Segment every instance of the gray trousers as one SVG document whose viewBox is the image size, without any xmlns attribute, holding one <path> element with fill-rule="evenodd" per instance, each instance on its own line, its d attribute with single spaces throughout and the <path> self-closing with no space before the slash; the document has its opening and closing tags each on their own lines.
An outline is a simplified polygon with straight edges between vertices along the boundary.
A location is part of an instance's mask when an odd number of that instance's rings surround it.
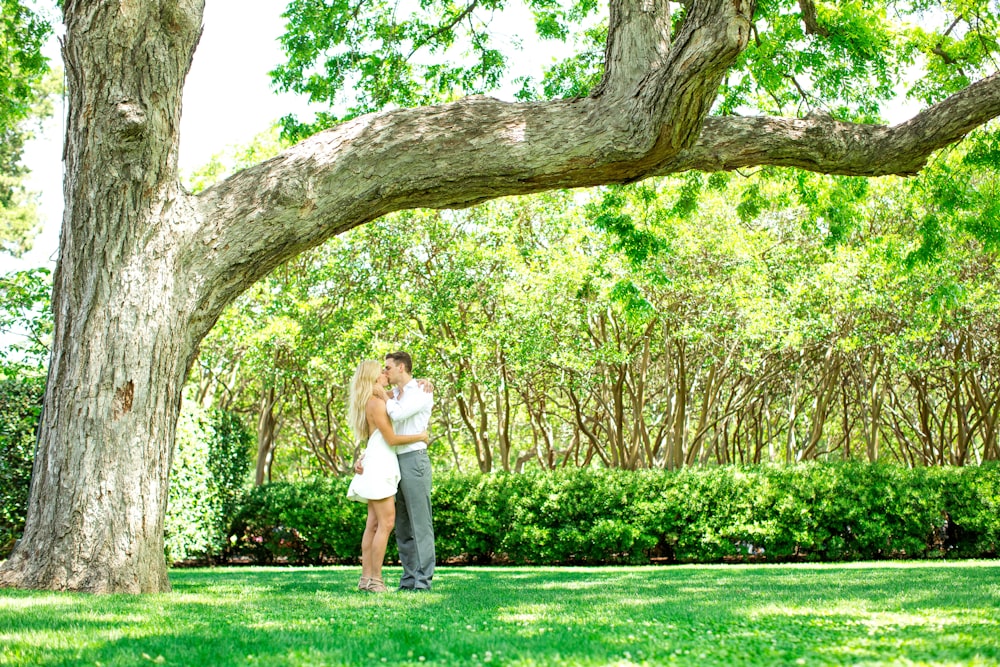
<svg viewBox="0 0 1000 667">
<path fill-rule="evenodd" d="M 403 570 L 399 588 L 405 589 L 430 589 L 435 565 L 434 535 L 431 505 L 431 493 L 432 471 L 427 449 L 399 454 L 398 459 L 401 477 L 396 498 L 396 516 L 395 531 L 398 551 Z"/>
</svg>

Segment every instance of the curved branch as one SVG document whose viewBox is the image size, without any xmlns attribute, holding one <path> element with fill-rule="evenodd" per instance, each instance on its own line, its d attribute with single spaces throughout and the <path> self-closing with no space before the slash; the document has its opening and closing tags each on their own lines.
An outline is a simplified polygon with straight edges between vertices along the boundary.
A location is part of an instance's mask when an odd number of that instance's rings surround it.
<svg viewBox="0 0 1000 667">
<path fill-rule="evenodd" d="M 626 182 L 688 170 L 717 171 L 764 165 L 787 166 L 825 173 L 861 176 L 917 174 L 934 151 L 957 141 L 978 126 L 1000 114 L 1000 77 L 999 73 L 977 83 L 895 127 L 847 123 L 816 115 L 800 119 L 764 117 L 712 117 L 705 120 L 695 145 L 681 150 L 662 149 L 662 136 L 677 133 L 679 123 L 654 127 L 637 121 L 634 100 L 594 98 L 516 105 L 484 97 L 469 98 L 452 104 L 364 116 L 310 138 L 268 162 L 239 173 L 196 198 L 197 216 L 206 221 L 189 261 L 212 293 L 199 295 L 197 310 L 207 311 L 211 322 L 215 308 L 291 256 L 336 234 L 393 211 L 411 208 L 461 208 L 502 196 L 532 193 L 551 189 Z"/>
<path fill-rule="evenodd" d="M 811 115 L 802 119 L 766 117 L 713 117 L 706 120 L 697 144 L 661 165 L 654 173 L 660 175 L 689 170 L 718 171 L 765 165 L 794 167 L 823 173 L 858 176 L 913 175 L 920 171 L 935 151 L 960 140 L 975 128 L 1000 115 L 1000 72 L 976 83 L 896 126 L 866 125 L 837 121 L 827 116 Z"/>
<path fill-rule="evenodd" d="M 442 208 L 464 207 L 500 196 L 639 179 L 696 141 L 724 73 L 747 43 L 754 0 L 703 0 L 694 4 L 673 46 L 666 51 L 662 38 L 642 40 L 630 32 L 652 24 L 647 12 L 667 12 L 667 1 L 612 0 L 626 8 L 620 14 L 632 18 L 620 25 L 622 43 L 637 45 L 642 72 L 623 61 L 607 79 L 608 94 L 590 98 L 515 105 L 477 96 L 450 104 L 367 115 L 318 134 L 269 161 L 238 174 L 190 200 L 197 229 L 180 262 L 193 268 L 200 281 L 191 288 L 194 315 L 209 323 L 233 296 L 288 258 L 336 234 L 390 212 L 415 207 Z"/>
</svg>

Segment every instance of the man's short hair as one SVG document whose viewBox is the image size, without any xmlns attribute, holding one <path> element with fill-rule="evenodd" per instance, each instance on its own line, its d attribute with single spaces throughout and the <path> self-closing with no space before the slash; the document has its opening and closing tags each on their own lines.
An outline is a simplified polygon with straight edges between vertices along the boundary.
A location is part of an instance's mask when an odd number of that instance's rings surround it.
<svg viewBox="0 0 1000 667">
<path fill-rule="evenodd" d="M 397 351 L 385 355 L 385 359 L 391 359 L 398 364 L 402 364 L 408 374 L 412 374 L 412 358 L 407 352 L 401 351 Z"/>
</svg>

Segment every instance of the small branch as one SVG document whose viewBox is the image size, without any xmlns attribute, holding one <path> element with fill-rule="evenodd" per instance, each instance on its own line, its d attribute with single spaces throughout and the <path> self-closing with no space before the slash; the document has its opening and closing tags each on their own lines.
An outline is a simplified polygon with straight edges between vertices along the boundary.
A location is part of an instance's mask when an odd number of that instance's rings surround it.
<svg viewBox="0 0 1000 667">
<path fill-rule="evenodd" d="M 809 106 L 808 99 L 809 101 L 809 96 L 805 90 L 801 86 L 795 77 L 791 75 L 784 75 L 784 77 L 790 80 L 798 92 L 804 102 Z"/>
<path fill-rule="evenodd" d="M 802 19 L 806 29 L 806 34 L 816 34 L 825 37 L 829 36 L 829 31 L 824 27 L 819 25 L 817 11 L 813 0 L 799 0 L 799 5 L 802 12 Z"/>
<path fill-rule="evenodd" d="M 955 65 L 958 61 L 947 54 L 943 49 L 940 43 L 930 51 L 934 54 L 940 57 L 946 64 L 951 65 Z"/>
<path fill-rule="evenodd" d="M 954 29 L 963 19 L 965 15 L 958 15 L 955 19 L 949 26 L 943 34 L 943 36 L 949 36 Z"/>
<path fill-rule="evenodd" d="M 441 25 L 425 39 L 414 45 L 410 53 L 405 57 L 406 62 L 421 48 L 431 42 L 446 31 L 450 30 L 460 23 L 475 10 L 479 3 L 478 0 L 475 0 L 467 6 L 449 22 Z"/>
</svg>

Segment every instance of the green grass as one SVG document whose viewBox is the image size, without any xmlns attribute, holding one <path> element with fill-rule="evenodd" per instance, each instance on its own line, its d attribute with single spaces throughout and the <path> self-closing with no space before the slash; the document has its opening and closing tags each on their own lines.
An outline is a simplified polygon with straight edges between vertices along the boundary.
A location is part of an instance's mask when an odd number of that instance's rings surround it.
<svg viewBox="0 0 1000 667">
<path fill-rule="evenodd" d="M 433 593 L 372 595 L 355 591 L 358 568 L 241 568 L 172 571 L 173 593 L 147 596 L 103 596 L 0 590 L 0 665 L 519 665 L 830 665 L 1000 665 L 1000 561 L 831 565 L 705 566 L 621 568 L 439 568 Z M 388 581 L 398 581 L 399 568 L 387 569 Z"/>
</svg>

